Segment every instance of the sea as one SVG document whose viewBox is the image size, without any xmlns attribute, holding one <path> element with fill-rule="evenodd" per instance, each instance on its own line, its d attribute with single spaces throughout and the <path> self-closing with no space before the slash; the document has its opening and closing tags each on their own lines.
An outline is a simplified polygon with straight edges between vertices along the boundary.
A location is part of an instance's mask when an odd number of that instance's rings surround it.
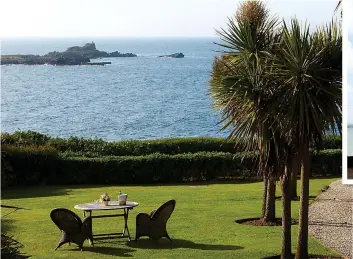
<svg viewBox="0 0 353 259">
<path fill-rule="evenodd" d="M 135 58 L 106 58 L 90 61 L 111 61 L 111 65 L 99 66 L 1 65 L 1 132 L 10 132 L 31 130 L 57 137 L 65 137 L 74 136 L 88 138 L 101 138 L 108 141 L 135 139 L 147 139 L 181 137 L 226 137 L 230 131 L 222 131 L 220 121 L 221 117 L 218 111 L 212 107 L 212 101 L 209 95 L 209 82 L 214 58 L 222 50 L 214 43 L 218 38 L 72 38 L 68 39 L 8 38 L 1 41 L 1 55 L 16 54 L 45 54 L 52 51 L 64 51 L 69 47 L 94 41 L 98 50 L 110 52 L 116 51 L 134 53 L 139 56 Z M 159 55 L 164 55 L 182 52 L 186 58 L 158 58 Z"/>
</svg>

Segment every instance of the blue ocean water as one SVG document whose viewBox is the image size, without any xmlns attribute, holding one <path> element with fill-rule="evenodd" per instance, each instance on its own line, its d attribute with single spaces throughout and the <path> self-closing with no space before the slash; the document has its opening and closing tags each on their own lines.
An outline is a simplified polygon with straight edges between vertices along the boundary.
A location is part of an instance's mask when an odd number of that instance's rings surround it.
<svg viewBox="0 0 353 259">
<path fill-rule="evenodd" d="M 68 47 L 94 41 L 98 50 L 109 51 L 131 52 L 137 54 L 138 58 L 106 58 L 98 61 L 111 61 L 112 65 L 100 66 L 59 66 L 39 65 L 35 66 L 17 65 L 1 65 L 1 122 L 2 132 L 12 132 L 16 130 L 31 130 L 55 136 L 66 137 L 71 136 L 104 138 L 105 140 L 144 139 L 175 137 L 208 136 L 226 136 L 228 132 L 220 132 L 219 113 L 211 107 L 212 102 L 208 95 L 208 85 L 214 57 L 219 49 L 213 42 L 216 38 L 194 38 L 186 39 L 172 38 L 166 39 L 110 38 L 88 39 L 2 39 L 2 54 L 43 54 L 53 51 L 64 51 Z M 185 58 L 180 59 L 158 58 L 157 56 L 183 51 Z"/>
</svg>

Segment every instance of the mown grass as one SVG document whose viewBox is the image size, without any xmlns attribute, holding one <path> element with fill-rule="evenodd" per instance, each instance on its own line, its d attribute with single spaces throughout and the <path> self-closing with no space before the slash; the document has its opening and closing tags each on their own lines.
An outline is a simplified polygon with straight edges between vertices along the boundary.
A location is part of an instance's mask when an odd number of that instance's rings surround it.
<svg viewBox="0 0 353 259">
<path fill-rule="evenodd" d="M 263 183 L 221 183 L 195 184 L 154 186 L 50 186 L 10 189 L 2 191 L 2 204 L 23 207 L 31 210 L 20 210 L 9 215 L 2 219 L 2 230 L 11 234 L 24 245 L 22 252 L 35 258 L 110 258 L 118 256 L 123 257 L 147 258 L 259 258 L 279 254 L 281 246 L 281 227 L 256 227 L 234 223 L 235 219 L 258 217 L 261 211 L 262 191 Z M 52 222 L 49 216 L 51 209 L 58 207 L 70 208 L 82 217 L 82 213 L 73 208 L 75 204 L 93 201 L 99 198 L 100 194 L 107 192 L 115 196 L 120 190 L 129 194 L 129 200 L 139 202 L 139 206 L 130 212 L 129 227 L 132 239 L 135 235 L 135 217 L 140 212 L 149 212 L 171 198 L 177 200 L 176 208 L 168 223 L 168 231 L 173 240 L 173 244 L 163 239 L 156 243 L 147 239 L 141 238 L 137 243 L 119 239 L 113 239 L 97 242 L 93 248 L 85 241 L 83 252 L 79 251 L 75 245 L 65 245 L 57 251 L 53 251 L 60 237 L 60 232 Z M 111 218 L 97 219 L 93 222 L 93 231 L 102 233 L 120 230 L 124 227 L 122 219 Z M 311 254 L 335 255 L 335 253 L 325 248 L 314 239 L 310 237 L 309 244 Z M 336 179 L 313 179 L 311 183 L 310 195 L 316 196 L 323 187 Z M 298 212 L 299 202 L 293 202 L 292 209 L 292 216 L 298 219 Z M 293 225 L 293 253 L 295 249 L 298 227 Z M 280 216 L 281 202 L 277 201 L 277 215 Z M 8 210 L 4 209 L 0 212 L 4 215 Z"/>
</svg>

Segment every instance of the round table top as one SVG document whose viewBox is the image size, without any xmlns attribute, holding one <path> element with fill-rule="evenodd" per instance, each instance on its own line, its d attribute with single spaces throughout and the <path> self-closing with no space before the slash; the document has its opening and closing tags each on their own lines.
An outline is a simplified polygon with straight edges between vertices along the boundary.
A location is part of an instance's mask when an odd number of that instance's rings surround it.
<svg viewBox="0 0 353 259">
<path fill-rule="evenodd" d="M 120 205 L 119 206 L 118 201 L 109 201 L 108 205 L 106 207 L 103 203 L 99 202 L 94 202 L 82 204 L 78 204 L 74 206 L 75 209 L 88 211 L 99 210 L 111 210 L 126 209 L 126 208 L 130 209 L 139 205 L 138 204 L 137 202 L 128 201 L 127 200 L 126 205 Z"/>
</svg>

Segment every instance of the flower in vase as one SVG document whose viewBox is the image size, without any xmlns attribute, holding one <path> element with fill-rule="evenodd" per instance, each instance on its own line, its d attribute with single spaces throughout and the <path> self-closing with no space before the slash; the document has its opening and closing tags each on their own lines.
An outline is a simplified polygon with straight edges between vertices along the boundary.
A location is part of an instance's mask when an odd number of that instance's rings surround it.
<svg viewBox="0 0 353 259">
<path fill-rule="evenodd" d="M 110 198 L 108 194 L 106 192 L 105 194 L 103 194 L 100 196 L 100 200 L 101 202 L 106 201 L 110 201 Z"/>
</svg>

